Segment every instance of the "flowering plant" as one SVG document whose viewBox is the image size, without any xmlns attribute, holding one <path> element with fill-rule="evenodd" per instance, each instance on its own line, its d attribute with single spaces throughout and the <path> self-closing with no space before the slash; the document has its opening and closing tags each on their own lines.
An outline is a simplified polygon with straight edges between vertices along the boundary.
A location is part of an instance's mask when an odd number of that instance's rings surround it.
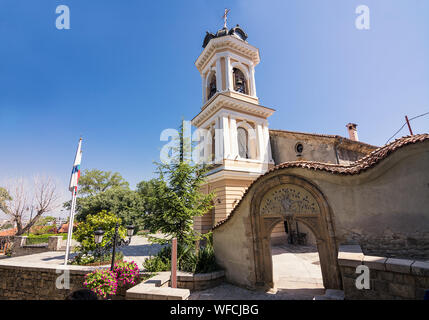
<svg viewBox="0 0 429 320">
<path fill-rule="evenodd" d="M 124 261 L 120 262 L 119 262 L 114 265 L 113 271 L 116 275 L 116 277 L 118 284 L 125 286 L 125 285 L 130 284 L 136 284 L 136 282 L 139 276 L 139 269 L 136 263 L 133 261 L 129 262 Z"/>
<path fill-rule="evenodd" d="M 103 269 L 99 269 L 85 275 L 85 280 L 83 284 L 84 286 L 103 298 L 107 298 L 107 295 L 112 295 L 116 294 L 117 286 L 116 273 L 109 270 Z"/>
</svg>

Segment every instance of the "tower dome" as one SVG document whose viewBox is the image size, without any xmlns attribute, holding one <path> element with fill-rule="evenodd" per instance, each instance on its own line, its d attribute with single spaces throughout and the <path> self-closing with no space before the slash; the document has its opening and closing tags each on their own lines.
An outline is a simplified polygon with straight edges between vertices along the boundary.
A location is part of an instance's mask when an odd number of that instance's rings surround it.
<svg viewBox="0 0 429 320">
<path fill-rule="evenodd" d="M 228 27 L 222 27 L 224 28 L 218 30 L 216 33 L 212 33 L 207 31 L 206 34 L 205 38 L 204 38 L 202 47 L 205 48 L 208 44 L 211 39 L 216 38 L 217 38 L 229 35 L 233 36 L 243 41 L 247 40 L 248 36 L 241 27 L 237 24 L 234 28 L 230 29 L 226 28 Z"/>
</svg>

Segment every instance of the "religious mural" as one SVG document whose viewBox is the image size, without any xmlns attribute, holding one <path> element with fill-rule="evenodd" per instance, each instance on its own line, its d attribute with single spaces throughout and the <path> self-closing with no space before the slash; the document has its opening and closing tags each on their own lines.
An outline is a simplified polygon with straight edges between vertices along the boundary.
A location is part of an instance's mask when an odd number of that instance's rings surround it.
<svg viewBox="0 0 429 320">
<path fill-rule="evenodd" d="M 313 196 L 305 189 L 296 185 L 290 184 L 284 184 L 273 189 L 265 195 L 261 203 L 261 215 L 280 215 L 284 216 L 301 215 L 316 215 L 320 214 L 320 208 Z"/>
</svg>

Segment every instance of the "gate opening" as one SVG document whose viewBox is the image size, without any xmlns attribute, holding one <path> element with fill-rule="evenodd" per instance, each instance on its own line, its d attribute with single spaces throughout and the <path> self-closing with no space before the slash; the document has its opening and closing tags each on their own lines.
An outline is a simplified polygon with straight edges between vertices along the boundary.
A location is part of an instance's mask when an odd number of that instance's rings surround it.
<svg viewBox="0 0 429 320">
<path fill-rule="evenodd" d="M 271 233 L 271 249 L 272 259 L 274 288 L 280 291 L 290 291 L 296 294 L 302 293 L 302 299 L 311 299 L 316 295 L 320 295 L 324 293 L 324 287 L 318 249 L 316 243 L 316 238 L 313 233 L 304 223 L 284 220 L 276 224 Z"/>
</svg>

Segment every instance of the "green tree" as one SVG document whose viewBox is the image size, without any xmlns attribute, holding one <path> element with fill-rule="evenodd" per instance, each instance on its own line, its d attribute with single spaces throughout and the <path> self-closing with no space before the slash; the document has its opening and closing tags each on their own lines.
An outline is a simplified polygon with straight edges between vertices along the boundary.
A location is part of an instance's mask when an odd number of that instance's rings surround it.
<svg viewBox="0 0 429 320">
<path fill-rule="evenodd" d="M 0 230 L 5 230 L 13 228 L 14 226 L 12 223 L 8 222 L 6 222 L 6 223 L 0 226 Z"/>
<path fill-rule="evenodd" d="M 5 188 L 1 187 L 0 188 L 0 210 L 4 212 L 6 214 L 10 214 L 7 202 L 12 200 L 12 199 L 8 192 Z"/>
<path fill-rule="evenodd" d="M 157 186 L 158 180 L 156 179 L 152 179 L 148 181 L 142 181 L 137 184 L 137 189 L 136 191 L 139 195 L 144 203 L 145 208 L 145 212 L 152 212 L 154 208 L 151 208 L 151 206 L 154 202 L 150 200 L 157 196 L 156 191 L 156 184 Z"/>
<path fill-rule="evenodd" d="M 96 169 L 85 170 L 79 181 L 79 187 L 78 196 L 76 204 L 76 218 L 78 222 L 85 221 L 88 215 L 94 215 L 104 210 L 115 213 L 122 220 L 124 224 L 133 224 L 136 228 L 136 232 L 143 227 L 143 222 L 142 217 L 145 211 L 143 198 L 135 191 L 129 189 L 129 185 L 118 172 L 113 173 Z M 71 200 L 64 204 L 64 208 L 70 209 Z"/>
<path fill-rule="evenodd" d="M 101 228 L 105 233 L 102 241 L 99 246 L 107 250 L 113 247 L 107 243 L 113 239 L 116 224 L 119 223 L 118 235 L 121 239 L 125 239 L 126 235 L 126 230 L 122 225 L 122 220 L 114 214 L 110 212 L 104 210 L 96 214 L 87 216 L 85 222 L 80 223 L 77 227 L 74 233 L 74 238 L 80 243 L 76 251 L 86 254 L 95 250 L 97 246 L 94 239 L 94 233 L 97 229 Z"/>
<path fill-rule="evenodd" d="M 78 198 L 77 200 L 76 213 L 77 211 L 76 219 L 79 221 L 85 221 L 88 216 L 96 214 L 104 210 L 108 212 L 113 212 L 121 219 L 124 225 L 132 224 L 136 227 L 135 232 L 144 227 L 143 216 L 145 212 L 144 202 L 141 196 L 135 191 L 126 188 L 114 187 L 93 196 Z"/>
<path fill-rule="evenodd" d="M 93 196 L 99 193 L 104 192 L 111 188 L 119 187 L 124 188 L 128 188 L 129 186 L 128 182 L 124 180 L 122 176 L 117 172 L 113 173 L 110 171 L 104 171 L 96 169 L 90 170 L 85 170 L 79 180 L 79 194 L 85 196 Z"/>
<path fill-rule="evenodd" d="M 37 226 L 50 226 L 55 225 L 56 221 L 56 218 L 52 216 L 47 216 L 39 219 L 34 225 Z"/>
<path fill-rule="evenodd" d="M 177 146 L 173 151 L 173 161 L 166 163 L 156 163 L 157 167 L 158 178 L 151 183 L 154 190 L 149 192 L 149 195 L 146 200 L 148 202 L 147 213 L 144 217 L 146 225 L 151 232 L 161 232 L 171 237 L 176 237 L 181 245 L 193 245 L 196 240 L 201 239 L 202 235 L 193 230 L 193 226 L 194 218 L 203 215 L 209 211 L 212 207 L 213 193 L 205 194 L 201 192 L 201 188 L 205 181 L 205 174 L 208 170 L 204 166 L 192 164 L 186 156 L 190 154 L 191 144 L 184 135 L 184 127 L 182 123 L 179 133 L 179 138 L 176 144 Z M 160 241 L 153 239 L 151 240 L 160 242 Z"/>
</svg>

